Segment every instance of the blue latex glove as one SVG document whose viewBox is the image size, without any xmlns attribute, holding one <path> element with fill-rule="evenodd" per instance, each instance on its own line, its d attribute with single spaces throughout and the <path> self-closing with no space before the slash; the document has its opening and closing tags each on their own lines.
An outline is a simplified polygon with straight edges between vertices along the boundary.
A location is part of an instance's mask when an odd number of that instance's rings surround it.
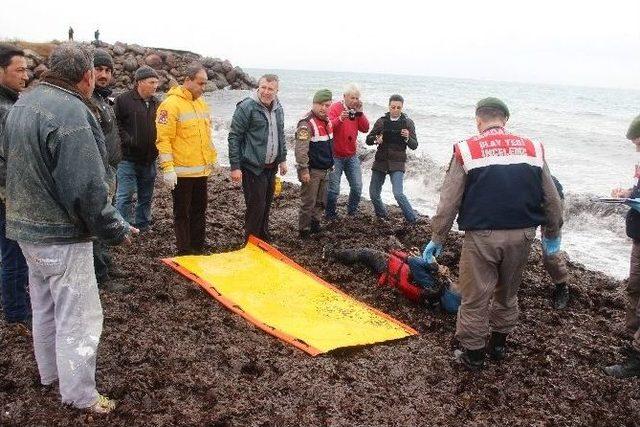
<svg viewBox="0 0 640 427">
<path fill-rule="evenodd" d="M 640 212 L 640 198 L 635 198 L 624 202 L 624 204 L 628 205 L 629 206 L 633 209 L 639 212 Z"/>
<path fill-rule="evenodd" d="M 443 247 L 441 243 L 436 243 L 431 240 L 426 246 L 423 252 L 422 257 L 427 263 L 431 263 L 435 261 L 435 257 L 439 256 L 441 254 Z"/>
<path fill-rule="evenodd" d="M 559 252 L 560 248 L 561 241 L 561 237 L 558 237 L 553 239 L 549 239 L 545 237 L 542 237 L 542 247 L 543 251 L 547 256 L 552 255 L 558 252 Z"/>
</svg>

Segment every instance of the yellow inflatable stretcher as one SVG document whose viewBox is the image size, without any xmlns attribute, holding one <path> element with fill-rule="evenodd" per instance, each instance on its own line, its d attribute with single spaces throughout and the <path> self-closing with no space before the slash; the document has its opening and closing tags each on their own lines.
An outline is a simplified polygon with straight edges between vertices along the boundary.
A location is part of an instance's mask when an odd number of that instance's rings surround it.
<svg viewBox="0 0 640 427">
<path fill-rule="evenodd" d="M 251 236 L 246 246 L 241 250 L 207 256 L 185 256 L 163 259 L 163 262 L 198 284 L 212 296 L 228 308 L 265 331 L 312 355 L 318 355 L 338 348 L 358 346 L 399 339 L 418 334 L 416 331 L 389 316 L 354 299 L 303 268 L 263 241 Z"/>
</svg>

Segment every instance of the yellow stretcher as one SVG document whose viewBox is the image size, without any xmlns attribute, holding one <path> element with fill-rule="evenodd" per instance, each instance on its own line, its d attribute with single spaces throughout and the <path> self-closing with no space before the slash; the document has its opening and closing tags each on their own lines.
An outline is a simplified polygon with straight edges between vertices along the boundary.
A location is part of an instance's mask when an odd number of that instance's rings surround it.
<svg viewBox="0 0 640 427">
<path fill-rule="evenodd" d="M 338 348 L 359 346 L 417 335 L 416 331 L 389 316 L 354 299 L 303 268 L 263 241 L 251 236 L 246 246 L 240 250 L 207 256 L 186 256 L 163 259 L 163 262 L 198 284 L 212 296 L 228 308 L 265 331 L 314 356 Z"/>
</svg>

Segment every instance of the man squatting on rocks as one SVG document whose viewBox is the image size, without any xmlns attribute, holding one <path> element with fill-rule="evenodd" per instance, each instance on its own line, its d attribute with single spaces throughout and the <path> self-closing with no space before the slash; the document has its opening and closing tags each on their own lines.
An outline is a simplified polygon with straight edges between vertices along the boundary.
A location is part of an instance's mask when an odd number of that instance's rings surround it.
<svg viewBox="0 0 640 427">
<path fill-rule="evenodd" d="M 237 104 L 232 120 L 228 137 L 228 150 L 232 181 L 237 183 L 242 182 L 242 186 L 246 208 L 244 229 L 246 240 L 250 234 L 270 243 L 271 237 L 269 230 L 269 216 L 274 193 L 274 182 L 278 168 L 282 176 L 287 173 L 286 157 L 287 153 L 284 132 L 284 111 L 277 97 L 279 82 L 278 76 L 269 73 L 259 78 L 257 91 Z"/>
<path fill-rule="evenodd" d="M 343 100 L 333 103 L 327 113 L 332 124 L 334 135 L 333 153 L 334 157 L 334 170 L 329 174 L 329 183 L 325 215 L 328 220 L 333 220 L 337 218 L 337 200 L 340 193 L 340 184 L 343 171 L 350 187 L 347 211 L 348 215 L 354 215 L 359 207 L 362 188 L 362 174 L 360 160 L 357 154 L 357 140 L 358 132 L 369 132 L 369 122 L 363 111 L 363 105 L 360 99 L 360 89 L 354 84 L 348 84 L 344 91 Z"/>
<path fill-rule="evenodd" d="M 6 120 L 7 176 L 6 180 L 7 236 L 19 242 L 29 266 L 29 286 L 33 315 L 33 345 L 42 385 L 51 385 L 58 380 L 62 402 L 99 413 L 110 412 L 116 404 L 97 392 L 95 379 L 96 355 L 103 319 L 93 262 L 93 237 L 114 245 L 129 241 L 138 230 L 126 223 L 111 204 L 107 171 L 109 167 L 104 135 L 96 118 L 99 114 L 91 98 L 95 83 L 94 56 L 93 47 L 70 42 L 56 46 L 49 58 L 50 67 L 42 82 L 19 99 L 10 111 Z"/>
<path fill-rule="evenodd" d="M 297 165 L 298 178 L 301 183 L 300 195 L 301 201 L 299 213 L 299 233 L 301 238 L 307 238 L 313 233 L 317 233 L 321 231 L 320 223 L 326 202 L 326 185 L 327 177 L 333 165 L 332 145 L 333 141 L 332 125 L 327 116 L 327 112 L 331 105 L 332 94 L 327 88 L 316 92 L 313 98 L 312 110 L 299 121 L 295 135 L 295 156 Z"/>
<path fill-rule="evenodd" d="M 612 197 L 637 199 L 626 203 L 632 208 L 627 212 L 626 223 L 626 233 L 633 241 L 630 259 L 630 272 L 626 291 L 627 297 L 625 322 L 623 326 L 623 335 L 631 341 L 631 348 L 627 349 L 627 358 L 623 362 L 603 368 L 606 374 L 619 378 L 625 378 L 635 376 L 640 376 L 640 204 L 638 200 L 640 196 L 640 159 L 636 162 L 634 178 L 637 182 L 632 188 L 626 189 L 617 188 L 612 191 Z M 635 145 L 636 155 L 640 156 L 640 116 L 637 116 L 632 122 L 625 137 Z"/>
<path fill-rule="evenodd" d="M 25 89 L 28 79 L 26 59 L 22 50 L 6 44 L 0 44 L 0 143 L 0 186 L 0 248 L 2 257 L 1 288 L 2 309 L 4 314 L 5 321 L 23 335 L 29 335 L 31 328 L 31 309 L 28 291 L 28 268 L 19 243 L 6 237 L 6 189 L 6 148 L 3 141 L 4 123 L 9 110 L 18 99 L 19 93 Z"/>
<path fill-rule="evenodd" d="M 369 190 L 371 200 L 377 217 L 383 220 L 387 218 L 387 211 L 380 197 L 382 188 L 387 174 L 390 176 L 394 198 L 400 207 L 407 222 L 416 223 L 416 215 L 403 190 L 403 183 L 407 158 L 406 151 L 407 147 L 414 151 L 418 146 L 414 122 L 402 112 L 404 101 L 403 97 L 396 94 L 389 97 L 389 112 L 375 122 L 372 130 L 366 138 L 366 145 L 377 145 L 374 162 L 372 166 L 372 172 Z"/>
<path fill-rule="evenodd" d="M 458 359 L 466 368 L 479 369 L 484 365 L 486 347 L 491 358 L 499 360 L 506 356 L 506 338 L 516 325 L 518 314 L 518 290 L 537 226 L 544 224 L 543 249 L 549 256 L 559 250 L 559 230 L 562 220 L 561 201 L 544 158 L 543 145 L 507 132 L 504 127 L 509 117 L 509 109 L 500 99 L 487 98 L 478 102 L 476 109 L 476 124 L 480 134 L 454 145 L 454 152 L 446 174 L 437 211 L 432 221 L 432 238 L 424 250 L 423 259 L 428 262 L 441 253 L 444 241 L 457 214 L 459 229 L 465 231 L 461 255 L 458 287 L 463 299 L 458 313 L 455 336 L 464 349 L 457 352 Z M 491 333 L 488 345 L 485 339 Z"/>
<path fill-rule="evenodd" d="M 202 97 L 207 81 L 206 69 L 200 64 L 194 63 L 188 67 L 184 83 L 169 90 L 166 98 L 158 108 L 156 120 L 157 132 L 157 146 L 164 182 L 172 192 L 173 202 L 174 226 L 178 255 L 203 254 L 205 249 L 207 194 L 207 181 L 216 163 L 217 153 L 213 143 L 211 131 L 211 114 L 208 104 Z"/>
</svg>

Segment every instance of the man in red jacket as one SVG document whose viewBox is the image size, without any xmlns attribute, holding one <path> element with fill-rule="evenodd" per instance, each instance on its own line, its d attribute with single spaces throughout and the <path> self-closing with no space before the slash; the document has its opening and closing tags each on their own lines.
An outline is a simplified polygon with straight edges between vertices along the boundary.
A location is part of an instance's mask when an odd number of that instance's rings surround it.
<svg viewBox="0 0 640 427">
<path fill-rule="evenodd" d="M 360 200 L 362 188 L 362 175 L 360 161 L 356 152 L 358 131 L 365 133 L 369 131 L 369 122 L 362 110 L 362 103 L 360 99 L 360 89 L 354 84 L 348 84 L 345 89 L 343 100 L 332 104 L 328 112 L 328 116 L 332 124 L 334 139 L 333 150 L 334 168 L 329 177 L 329 184 L 325 214 L 328 220 L 337 218 L 336 205 L 338 196 L 340 192 L 340 184 L 343 170 L 350 186 L 350 191 L 347 211 L 348 215 L 354 215 L 357 210 Z"/>
</svg>

